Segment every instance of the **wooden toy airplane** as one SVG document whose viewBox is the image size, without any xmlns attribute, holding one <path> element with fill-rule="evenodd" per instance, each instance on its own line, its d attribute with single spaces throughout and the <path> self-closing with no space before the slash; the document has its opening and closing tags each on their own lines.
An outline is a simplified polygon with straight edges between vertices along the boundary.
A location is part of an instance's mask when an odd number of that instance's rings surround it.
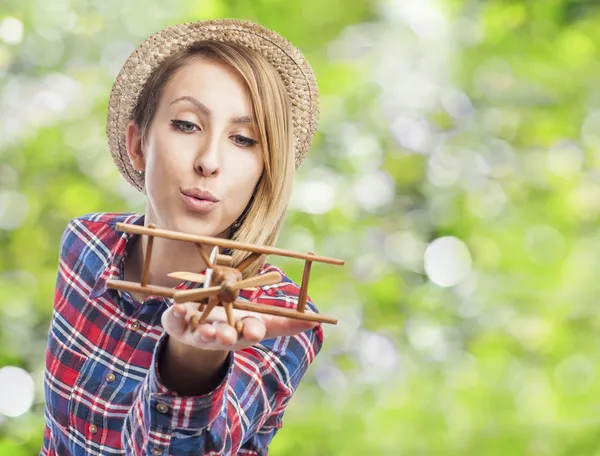
<svg viewBox="0 0 600 456">
<path fill-rule="evenodd" d="M 116 228 L 120 231 L 148 236 L 146 253 L 142 277 L 140 283 L 118 280 L 108 280 L 107 286 L 114 289 L 173 298 L 177 303 L 188 302 L 200 302 L 199 309 L 202 313 L 200 317 L 194 317 L 191 321 L 192 329 L 205 322 L 214 306 L 224 306 L 228 322 L 241 335 L 243 327 L 240 321 L 234 321 L 233 309 L 337 325 L 337 319 L 323 315 L 305 312 L 311 266 L 314 261 L 335 265 L 344 265 L 344 260 L 319 256 L 312 252 L 304 253 L 272 247 L 262 246 L 213 237 L 201 236 L 156 228 L 153 224 L 146 226 L 118 223 Z M 296 310 L 251 302 L 238 299 L 240 290 L 280 283 L 282 279 L 281 274 L 274 272 L 258 275 L 242 280 L 243 271 L 254 261 L 264 254 L 295 258 L 306 260 Z M 148 283 L 153 241 L 155 237 L 190 242 L 195 245 L 206 266 L 205 275 L 192 272 L 178 271 L 168 274 L 169 277 L 203 284 L 203 288 L 178 291 L 172 288 L 151 285 Z M 248 251 L 252 254 L 235 267 L 232 267 L 232 256 L 219 254 L 219 247 L 228 249 Z M 210 256 L 203 250 L 202 245 L 214 246 Z"/>
</svg>

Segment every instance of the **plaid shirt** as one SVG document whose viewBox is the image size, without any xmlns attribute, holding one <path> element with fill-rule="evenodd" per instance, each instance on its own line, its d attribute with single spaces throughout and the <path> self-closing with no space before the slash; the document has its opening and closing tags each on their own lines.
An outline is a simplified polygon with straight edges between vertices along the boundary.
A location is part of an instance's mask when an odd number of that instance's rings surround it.
<svg viewBox="0 0 600 456">
<path fill-rule="evenodd" d="M 141 304 L 128 293 L 106 288 L 108 278 L 123 279 L 123 263 L 132 234 L 116 231 L 116 222 L 144 225 L 144 215 L 99 213 L 76 218 L 69 223 L 61 240 L 59 269 L 46 357 L 45 390 L 46 399 L 45 414 L 46 424 L 41 455 L 212 455 L 233 454 L 266 455 L 268 445 L 281 425 L 285 408 L 301 378 L 321 347 L 323 339 L 321 326 L 295 336 L 269 339 L 246 349 L 229 353 L 227 373 L 219 386 L 208 394 L 196 397 L 179 396 L 162 384 L 158 374 L 157 359 L 166 336 L 160 324 L 162 314 L 172 303 L 172 299 L 150 296 Z M 299 288 L 284 275 L 284 283 L 241 293 L 241 298 L 289 308 L 296 305 Z M 183 281 L 176 289 L 188 289 L 199 285 Z M 280 271 L 272 265 L 266 265 L 261 272 Z"/>
</svg>

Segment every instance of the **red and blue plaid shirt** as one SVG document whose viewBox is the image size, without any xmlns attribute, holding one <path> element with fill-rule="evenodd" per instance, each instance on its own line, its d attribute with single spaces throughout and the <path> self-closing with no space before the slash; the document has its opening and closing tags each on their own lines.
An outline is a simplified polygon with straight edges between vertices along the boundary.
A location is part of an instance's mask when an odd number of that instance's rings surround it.
<svg viewBox="0 0 600 456">
<path fill-rule="evenodd" d="M 108 278 L 123 279 L 123 262 L 134 235 L 117 231 L 116 222 L 144 225 L 144 215 L 99 213 L 76 218 L 69 223 L 61 240 L 59 267 L 46 359 L 45 389 L 46 401 L 45 413 L 46 425 L 41 454 L 50 456 L 87 455 L 178 455 L 266 454 L 268 445 L 281 425 L 285 408 L 300 380 L 321 347 L 323 338 L 321 326 L 295 336 L 269 339 L 246 349 L 229 353 L 228 370 L 220 385 L 208 394 L 196 397 L 179 396 L 162 384 L 158 374 L 157 358 L 166 336 L 160 324 L 162 314 L 173 300 L 149 295 L 141 304 L 128 293 L 106 288 Z M 257 292 L 243 291 L 240 298 L 292 309 L 297 303 L 298 287 L 283 274 L 284 283 L 263 287 Z M 182 282 L 176 289 L 187 289 L 199 286 L 190 282 Z M 271 265 L 264 265 L 263 273 L 278 269 Z"/>
</svg>

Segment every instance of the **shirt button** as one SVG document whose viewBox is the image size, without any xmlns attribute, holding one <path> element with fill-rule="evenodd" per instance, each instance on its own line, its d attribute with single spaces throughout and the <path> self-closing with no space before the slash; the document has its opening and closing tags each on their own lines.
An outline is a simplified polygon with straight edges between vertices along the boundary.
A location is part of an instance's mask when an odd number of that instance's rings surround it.
<svg viewBox="0 0 600 456">
<path fill-rule="evenodd" d="M 151 454 L 157 456 L 161 455 L 163 454 L 163 450 L 160 448 L 159 448 L 156 447 L 151 449 Z"/>
<path fill-rule="evenodd" d="M 106 375 L 106 379 L 105 377 L 107 383 L 112 383 L 116 380 L 116 376 L 112 373 L 110 373 Z"/>
<path fill-rule="evenodd" d="M 140 325 L 138 321 L 135 321 L 130 324 L 130 329 L 134 331 L 138 331 L 140 329 Z"/>
<path fill-rule="evenodd" d="M 89 432 L 92 434 L 96 434 L 98 431 L 98 427 L 96 425 L 92 424 L 89 427 Z"/>
<path fill-rule="evenodd" d="M 158 403 L 156 408 L 160 413 L 164 414 L 168 412 L 169 408 L 166 404 L 162 403 Z"/>
</svg>

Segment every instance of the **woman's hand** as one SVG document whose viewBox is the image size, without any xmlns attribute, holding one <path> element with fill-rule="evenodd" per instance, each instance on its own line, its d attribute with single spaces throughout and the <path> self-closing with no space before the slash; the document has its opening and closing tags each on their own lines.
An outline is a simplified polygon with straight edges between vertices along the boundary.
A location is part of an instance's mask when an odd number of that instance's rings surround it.
<svg viewBox="0 0 600 456">
<path fill-rule="evenodd" d="M 199 396 L 214 390 L 222 381 L 225 374 L 226 360 L 230 351 L 243 349 L 270 338 L 281 336 L 291 336 L 316 327 L 318 323 L 234 310 L 233 315 L 236 321 L 241 320 L 243 324 L 242 335 L 238 336 L 237 331 L 227 323 L 225 310 L 220 306 L 213 309 L 205 323 L 199 325 L 193 331 L 191 321 L 193 316 L 201 317 L 197 302 L 172 305 L 162 316 L 162 326 L 169 337 L 159 362 L 160 377 L 167 387 L 184 396 Z"/>
<path fill-rule="evenodd" d="M 227 323 L 225 308 L 218 306 L 211 311 L 206 323 L 199 325 L 194 331 L 190 322 L 191 318 L 195 315 L 199 318 L 201 314 L 198 310 L 198 303 L 185 303 L 183 304 L 175 304 L 165 311 L 162 317 L 162 326 L 172 339 L 185 345 L 203 350 L 211 350 L 224 351 L 237 350 L 249 347 L 266 339 L 281 336 L 291 336 L 305 331 L 315 327 L 319 323 L 254 313 L 237 310 L 233 310 L 234 319 L 243 322 L 243 328 L 241 337 L 237 334 L 236 330 Z"/>
</svg>

